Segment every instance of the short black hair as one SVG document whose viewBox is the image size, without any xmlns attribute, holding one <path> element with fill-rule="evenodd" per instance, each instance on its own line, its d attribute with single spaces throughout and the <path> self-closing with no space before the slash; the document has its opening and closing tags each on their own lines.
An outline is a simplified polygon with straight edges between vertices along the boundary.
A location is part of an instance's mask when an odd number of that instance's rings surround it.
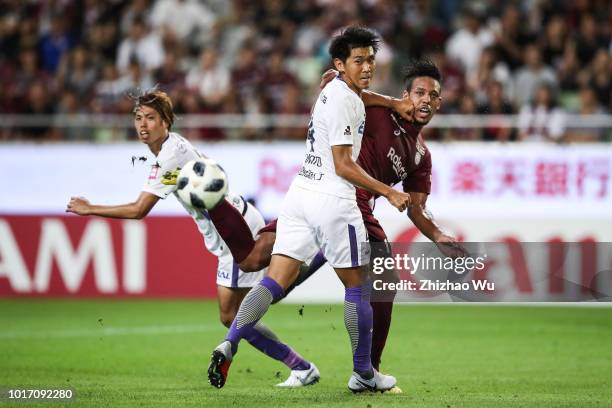
<svg viewBox="0 0 612 408">
<path fill-rule="evenodd" d="M 413 60 L 408 63 L 403 70 L 403 75 L 405 87 L 405 90 L 410 91 L 415 78 L 420 77 L 429 77 L 435 79 L 441 84 L 442 78 L 440 71 L 432 60 L 425 58 L 423 59 Z"/>
<path fill-rule="evenodd" d="M 379 48 L 380 40 L 378 35 L 371 29 L 361 26 L 351 26 L 342 31 L 339 36 L 334 37 L 330 45 L 329 50 L 332 60 L 337 58 L 345 62 L 350 55 L 352 49 L 356 48 L 373 47 L 375 55 Z"/>
</svg>

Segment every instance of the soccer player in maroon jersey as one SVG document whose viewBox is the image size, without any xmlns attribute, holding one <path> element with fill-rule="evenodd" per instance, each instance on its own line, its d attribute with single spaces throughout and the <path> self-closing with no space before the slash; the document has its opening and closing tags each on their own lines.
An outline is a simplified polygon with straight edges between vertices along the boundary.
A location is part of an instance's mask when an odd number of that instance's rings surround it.
<svg viewBox="0 0 612 408">
<path fill-rule="evenodd" d="M 441 105 L 441 75 L 437 67 L 430 60 L 416 60 L 406 67 L 404 77 L 405 89 L 401 97 L 410 99 L 415 107 L 411 124 L 391 110 L 376 106 L 366 108 L 366 124 L 360 153 L 357 162 L 366 172 L 376 179 L 388 185 L 402 184 L 403 190 L 411 195 L 411 205 L 407 214 L 416 227 L 428 238 L 436 244 L 455 243 L 456 239 L 442 231 L 426 208 L 426 201 L 431 189 L 431 176 L 432 162 L 431 155 L 425 144 L 421 131 L 430 121 Z M 373 333 L 371 357 L 373 366 L 378 369 L 390 326 L 393 304 L 394 293 L 387 293 L 383 301 L 372 301 L 373 315 Z M 387 253 L 372 254 L 372 258 L 391 256 L 389 246 L 374 244 L 388 241 L 385 232 L 373 214 L 376 197 L 370 192 L 357 188 L 357 201 L 374 250 L 385 248 Z"/>
</svg>

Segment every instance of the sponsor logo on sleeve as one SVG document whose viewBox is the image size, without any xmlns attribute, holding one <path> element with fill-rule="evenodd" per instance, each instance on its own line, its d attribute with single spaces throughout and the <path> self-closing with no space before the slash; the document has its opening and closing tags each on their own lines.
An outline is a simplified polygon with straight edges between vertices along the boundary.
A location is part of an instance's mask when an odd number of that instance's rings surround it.
<svg viewBox="0 0 612 408">
<path fill-rule="evenodd" d="M 157 178 L 160 167 L 161 166 L 157 163 L 155 163 L 155 164 L 151 166 L 151 171 L 149 175 L 148 180 L 156 180 Z"/>
</svg>

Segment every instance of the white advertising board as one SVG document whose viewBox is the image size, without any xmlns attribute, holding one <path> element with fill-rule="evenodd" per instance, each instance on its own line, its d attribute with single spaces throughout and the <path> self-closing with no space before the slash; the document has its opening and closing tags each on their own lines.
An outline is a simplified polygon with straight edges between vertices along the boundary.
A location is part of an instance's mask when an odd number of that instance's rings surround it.
<svg viewBox="0 0 612 408">
<path fill-rule="evenodd" d="M 432 193 L 428 204 L 436 215 L 445 218 L 469 217 L 542 218 L 559 217 L 601 219 L 612 219 L 612 146 L 602 144 L 562 146 L 539 144 L 506 144 L 482 143 L 443 144 L 429 143 L 433 158 Z M 80 144 L 35 145 L 0 144 L 0 170 L 3 175 L 3 193 L 0 197 L 0 213 L 61 213 L 71 195 L 82 195 L 96 202 L 116 203 L 129 201 L 137 196 L 155 158 L 144 145 L 137 143 L 102 145 Z M 201 151 L 221 163 L 228 173 L 231 189 L 256 200 L 259 208 L 266 217 L 275 217 L 286 189 L 300 167 L 303 153 L 303 143 L 235 143 L 197 144 Z M 153 214 L 167 214 L 182 213 L 182 208 L 171 199 L 158 206 Z M 389 214 L 391 209 L 380 199 L 378 215 Z"/>
</svg>

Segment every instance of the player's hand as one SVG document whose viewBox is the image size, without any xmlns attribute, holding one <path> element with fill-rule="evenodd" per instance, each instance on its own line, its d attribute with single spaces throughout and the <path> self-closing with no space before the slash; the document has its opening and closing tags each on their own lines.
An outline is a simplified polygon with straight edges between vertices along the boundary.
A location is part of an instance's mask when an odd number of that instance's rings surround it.
<svg viewBox="0 0 612 408">
<path fill-rule="evenodd" d="M 392 102 L 392 109 L 400 115 L 404 119 L 411 123 L 414 121 L 414 116 L 413 118 L 414 110 L 414 105 L 412 101 L 411 101 L 409 97 L 406 97 L 401 99 L 394 99 Z"/>
<path fill-rule="evenodd" d="M 320 85 L 319 84 L 320 89 L 322 89 L 332 80 L 338 75 L 338 71 L 337 71 L 333 69 L 329 69 L 322 75 Z"/>
<path fill-rule="evenodd" d="M 161 179 L 161 183 L 165 185 L 176 185 L 178 176 L 181 169 L 182 168 L 178 167 L 174 170 L 168 171 L 164 173 Z"/>
<path fill-rule="evenodd" d="M 462 247 L 455 237 L 446 234 L 442 232 L 435 238 L 435 243 L 438 248 L 445 256 L 453 258 L 461 258 L 469 256 L 469 255 L 466 249 Z"/>
<path fill-rule="evenodd" d="M 65 211 L 73 213 L 80 215 L 88 215 L 91 206 L 89 201 L 83 197 L 72 197 L 68 203 Z"/>
<path fill-rule="evenodd" d="M 405 211 L 409 207 L 411 202 L 411 198 L 409 194 L 404 192 L 398 191 L 392 188 L 391 187 L 389 191 L 385 196 L 389 203 L 395 207 L 401 212 Z"/>
</svg>

